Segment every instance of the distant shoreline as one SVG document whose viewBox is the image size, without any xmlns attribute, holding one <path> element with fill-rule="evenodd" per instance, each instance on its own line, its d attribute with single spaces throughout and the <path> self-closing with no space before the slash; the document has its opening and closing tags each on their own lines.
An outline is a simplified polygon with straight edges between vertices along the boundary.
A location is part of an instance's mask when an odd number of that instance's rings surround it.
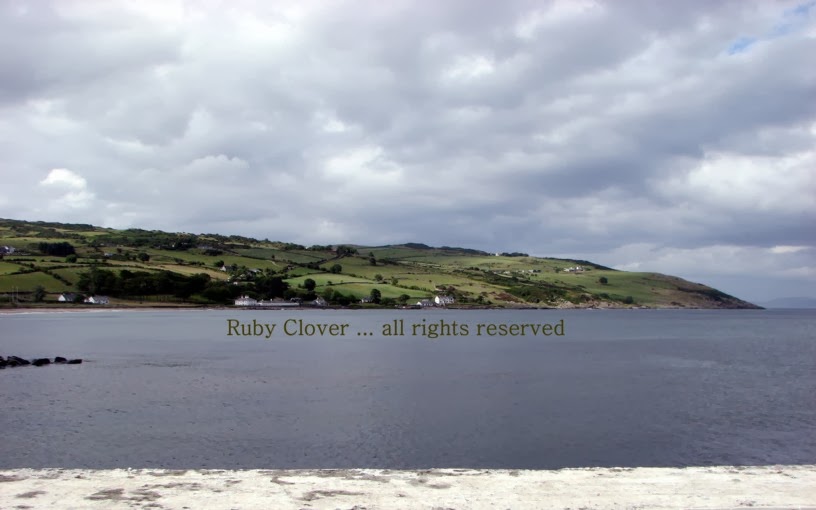
<svg viewBox="0 0 816 510">
<path fill-rule="evenodd" d="M 250 311 L 266 311 L 270 312 L 293 311 L 319 311 L 334 310 L 365 311 L 380 310 L 406 312 L 441 311 L 477 311 L 494 310 L 517 311 L 557 311 L 572 310 L 595 311 L 612 310 L 616 311 L 651 310 L 703 311 L 708 310 L 768 310 L 761 308 L 702 308 L 680 307 L 605 307 L 601 308 L 581 307 L 558 308 L 550 307 L 456 307 L 421 309 L 404 308 L 366 307 L 262 307 L 202 306 L 198 305 L 184 306 L 75 306 L 9 307 L 0 307 L 0 316 L 4 315 L 40 313 L 90 313 L 115 312 L 181 311 L 201 311 L 226 310 L 241 312 Z"/>
</svg>

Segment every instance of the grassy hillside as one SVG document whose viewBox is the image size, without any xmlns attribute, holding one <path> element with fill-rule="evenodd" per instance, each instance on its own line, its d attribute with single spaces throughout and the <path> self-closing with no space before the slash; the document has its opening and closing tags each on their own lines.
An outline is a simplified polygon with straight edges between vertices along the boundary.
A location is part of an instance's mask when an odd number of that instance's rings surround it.
<svg viewBox="0 0 816 510">
<path fill-rule="evenodd" d="M 497 255 L 469 249 L 445 247 L 435 248 L 416 243 L 376 247 L 347 245 L 306 247 L 289 243 L 214 234 L 185 234 L 135 229 L 117 230 L 86 225 L 0 220 L 0 254 L 5 246 L 15 249 L 0 259 L 0 304 L 54 302 L 59 293 L 70 292 L 89 294 L 107 289 L 114 304 L 226 304 L 243 292 L 259 298 L 279 297 L 313 299 L 318 295 L 338 304 L 357 303 L 377 289 L 385 305 L 409 304 L 441 294 L 455 296 L 456 306 L 553 307 L 563 308 L 582 307 L 751 308 L 755 306 L 708 287 L 663 274 L 621 272 L 586 261 L 531 257 L 518 253 Z"/>
</svg>

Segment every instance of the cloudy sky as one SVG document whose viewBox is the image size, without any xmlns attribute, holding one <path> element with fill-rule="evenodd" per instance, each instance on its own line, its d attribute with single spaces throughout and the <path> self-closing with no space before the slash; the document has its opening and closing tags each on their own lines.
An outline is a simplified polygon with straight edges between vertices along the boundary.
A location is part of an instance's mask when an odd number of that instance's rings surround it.
<svg viewBox="0 0 816 510">
<path fill-rule="evenodd" d="M 390 1 L 34 1 L 2 0 L 0 12 L 0 217 L 206 233 L 239 234 L 306 244 L 344 242 L 375 244 L 414 242 L 587 259 L 622 269 L 665 272 L 708 284 L 756 302 L 783 296 L 816 296 L 816 1 L 497 1 L 490 0 Z"/>
</svg>

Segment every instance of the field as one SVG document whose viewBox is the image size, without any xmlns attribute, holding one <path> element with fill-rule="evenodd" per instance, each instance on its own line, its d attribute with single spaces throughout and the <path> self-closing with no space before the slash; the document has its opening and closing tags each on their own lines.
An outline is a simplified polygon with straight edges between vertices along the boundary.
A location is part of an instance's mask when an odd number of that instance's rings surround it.
<svg viewBox="0 0 816 510">
<path fill-rule="evenodd" d="M 38 286 L 42 286 L 46 292 L 63 292 L 71 289 L 71 287 L 42 272 L 34 272 L 24 274 L 6 275 L 0 278 L 0 292 L 30 292 Z"/>
<path fill-rule="evenodd" d="M 315 294 L 330 289 L 362 299 L 376 288 L 384 299 L 408 295 L 412 301 L 439 295 L 452 295 L 457 305 L 573 307 L 675 307 L 736 308 L 753 306 L 711 288 L 666 275 L 617 271 L 585 261 L 523 256 L 498 256 L 460 248 L 435 248 L 415 244 L 372 247 L 357 246 L 317 247 L 312 250 L 282 242 L 271 242 L 235 236 L 180 234 L 154 231 L 105 229 L 91 226 L 0 220 L 0 246 L 13 246 L 16 251 L 0 260 L 0 292 L 18 291 L 21 295 L 32 294 L 39 286 L 51 293 L 67 291 L 82 292 L 77 286 L 81 275 L 94 267 L 110 271 L 123 281 L 141 270 L 167 281 L 167 273 L 197 282 L 190 299 L 196 303 L 228 302 L 238 292 L 254 292 L 261 297 L 272 292 L 298 296 L 310 295 L 302 285 L 308 277 L 316 282 Z M 40 243 L 69 243 L 74 253 L 67 258 L 41 247 Z M 579 272 L 565 272 L 565 268 L 583 267 Z M 205 274 L 204 280 L 193 276 Z"/>
<path fill-rule="evenodd" d="M 305 264 L 311 262 L 315 262 L 319 261 L 323 258 L 320 253 L 299 251 L 287 251 L 270 248 L 264 248 L 257 247 L 246 249 L 236 249 L 235 253 L 248 257 Z"/>
<path fill-rule="evenodd" d="M 21 269 L 21 266 L 13 263 L 0 261 L 0 275 L 5 275 L 17 272 Z"/>
</svg>

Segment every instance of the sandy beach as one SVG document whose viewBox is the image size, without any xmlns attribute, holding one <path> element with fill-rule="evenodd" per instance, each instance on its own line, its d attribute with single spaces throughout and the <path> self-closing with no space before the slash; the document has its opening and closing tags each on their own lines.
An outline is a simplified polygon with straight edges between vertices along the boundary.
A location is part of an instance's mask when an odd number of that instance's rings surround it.
<svg viewBox="0 0 816 510">
<path fill-rule="evenodd" d="M 412 509 L 483 509 L 530 508 L 585 509 L 737 509 L 816 509 L 816 465 L 793 466 L 658 468 L 597 468 L 536 471 L 445 469 L 402 471 L 364 469 L 342 470 L 130 470 L 22 469 L 0 470 L 0 507 L 7 509 L 59 508 L 64 509 L 141 508 L 172 509 L 345 509 L 368 510 L 387 508 Z"/>
</svg>

